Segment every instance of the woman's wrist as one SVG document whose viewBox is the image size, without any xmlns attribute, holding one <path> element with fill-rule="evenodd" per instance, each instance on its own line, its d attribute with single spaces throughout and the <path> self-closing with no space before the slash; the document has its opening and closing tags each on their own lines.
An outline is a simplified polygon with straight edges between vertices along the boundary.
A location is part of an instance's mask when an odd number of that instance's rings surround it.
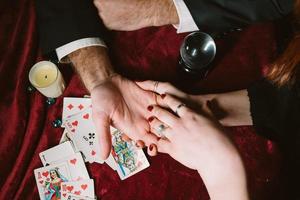
<svg viewBox="0 0 300 200">
<path fill-rule="evenodd" d="M 202 178 L 204 182 L 210 196 L 212 200 L 220 199 L 225 200 L 247 200 L 248 196 L 246 176 L 245 170 L 240 156 L 237 151 L 233 150 L 225 154 L 218 158 L 214 159 L 216 162 L 208 165 L 204 168 L 203 166 L 199 167 L 198 172 Z"/>
</svg>

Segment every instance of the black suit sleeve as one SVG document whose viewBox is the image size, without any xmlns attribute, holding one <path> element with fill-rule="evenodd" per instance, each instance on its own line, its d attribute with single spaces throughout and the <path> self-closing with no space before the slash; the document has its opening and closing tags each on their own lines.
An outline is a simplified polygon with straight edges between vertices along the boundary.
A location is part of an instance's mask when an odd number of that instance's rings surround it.
<svg viewBox="0 0 300 200">
<path fill-rule="evenodd" d="M 40 39 L 40 43 L 43 53 L 47 54 L 53 51 L 57 48 L 68 43 L 76 40 L 85 38 L 90 37 L 98 37 L 103 38 L 104 36 L 105 30 L 94 6 L 92 0 L 36 0 L 37 23 L 39 32 Z"/>
<path fill-rule="evenodd" d="M 184 0 L 194 19 L 199 29 L 204 29 L 212 31 L 221 32 L 244 27 L 245 26 L 257 22 L 277 19 L 282 17 L 290 13 L 293 8 L 294 0 Z"/>
</svg>

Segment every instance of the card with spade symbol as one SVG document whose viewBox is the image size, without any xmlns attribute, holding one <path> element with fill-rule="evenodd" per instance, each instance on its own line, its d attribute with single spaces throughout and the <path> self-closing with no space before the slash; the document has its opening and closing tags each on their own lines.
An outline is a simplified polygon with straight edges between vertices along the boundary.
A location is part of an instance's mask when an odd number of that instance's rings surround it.
<svg viewBox="0 0 300 200">
<path fill-rule="evenodd" d="M 92 112 L 91 108 L 87 108 L 87 109 L 69 118 L 65 121 L 65 126 L 68 131 L 68 134 L 71 139 L 76 145 L 80 151 L 82 151 L 88 162 L 92 163 L 94 162 L 103 163 L 104 161 L 100 159 L 99 154 L 100 150 L 98 133 L 97 135 L 96 132 L 94 124 L 92 120 Z"/>
<path fill-rule="evenodd" d="M 63 163 L 52 165 L 34 170 L 34 173 L 39 193 L 40 197 L 41 200 L 57 199 L 61 199 L 61 185 L 62 183 L 71 181 L 70 170 L 69 172 L 68 166 L 66 162 L 63 162 Z"/>
<path fill-rule="evenodd" d="M 72 194 L 89 197 L 90 198 L 95 198 L 94 186 L 94 182 L 92 179 L 88 179 L 88 180 L 77 181 L 73 182 L 63 182 L 61 185 L 61 200 L 67 200 L 67 194 Z"/>
</svg>

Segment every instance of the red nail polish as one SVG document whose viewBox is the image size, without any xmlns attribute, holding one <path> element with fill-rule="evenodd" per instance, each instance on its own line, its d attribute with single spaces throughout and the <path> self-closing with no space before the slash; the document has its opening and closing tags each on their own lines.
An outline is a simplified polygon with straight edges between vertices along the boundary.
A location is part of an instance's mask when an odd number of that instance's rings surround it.
<svg viewBox="0 0 300 200">
<path fill-rule="evenodd" d="M 153 106 L 149 106 L 147 107 L 148 111 L 152 112 L 151 111 L 153 110 Z"/>
<path fill-rule="evenodd" d="M 153 150 L 153 146 L 152 143 L 149 147 L 149 150 L 152 151 Z"/>
<path fill-rule="evenodd" d="M 166 96 L 166 94 L 162 94 L 161 97 L 163 100 Z"/>
<path fill-rule="evenodd" d="M 148 118 L 148 122 L 152 122 L 154 119 L 153 115 L 152 117 Z"/>
</svg>

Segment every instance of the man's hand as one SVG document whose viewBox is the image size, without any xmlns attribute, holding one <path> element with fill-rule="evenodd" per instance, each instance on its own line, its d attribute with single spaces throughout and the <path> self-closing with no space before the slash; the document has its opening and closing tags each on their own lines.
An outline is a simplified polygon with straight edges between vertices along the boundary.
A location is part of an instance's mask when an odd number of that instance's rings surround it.
<svg viewBox="0 0 300 200">
<path fill-rule="evenodd" d="M 172 0 L 94 0 L 94 3 L 98 10 L 99 14 L 107 28 L 115 30 L 130 31 L 140 29 L 145 27 L 154 26 L 160 26 L 170 24 L 179 24 L 179 19 L 177 13 L 176 8 Z"/>
<path fill-rule="evenodd" d="M 93 117 L 97 132 L 100 136 L 101 159 L 104 159 L 108 157 L 111 147 L 111 140 L 109 128 L 111 124 L 113 125 L 134 140 L 143 140 L 148 146 L 152 143 L 156 143 L 157 139 L 154 135 L 149 134 L 150 129 L 147 121 L 145 109 L 146 109 L 148 104 L 155 104 L 155 96 L 153 93 L 145 91 L 132 81 L 125 79 L 118 75 L 113 75 L 113 70 L 105 48 L 101 47 L 86 47 L 70 54 L 69 57 L 87 89 L 91 93 Z"/>
<path fill-rule="evenodd" d="M 100 141 L 101 155 L 102 159 L 107 158 L 110 152 L 111 146 L 110 124 L 120 130 L 134 140 L 141 140 L 145 142 L 147 146 L 157 142 L 157 137 L 150 133 L 150 128 L 147 119 L 148 113 L 145 111 L 148 105 L 155 103 L 155 98 L 153 93 L 145 91 L 138 87 L 134 82 L 117 75 L 115 75 L 105 82 L 96 87 L 91 91 L 93 118 L 97 133 L 99 134 L 101 139 Z"/>
</svg>

